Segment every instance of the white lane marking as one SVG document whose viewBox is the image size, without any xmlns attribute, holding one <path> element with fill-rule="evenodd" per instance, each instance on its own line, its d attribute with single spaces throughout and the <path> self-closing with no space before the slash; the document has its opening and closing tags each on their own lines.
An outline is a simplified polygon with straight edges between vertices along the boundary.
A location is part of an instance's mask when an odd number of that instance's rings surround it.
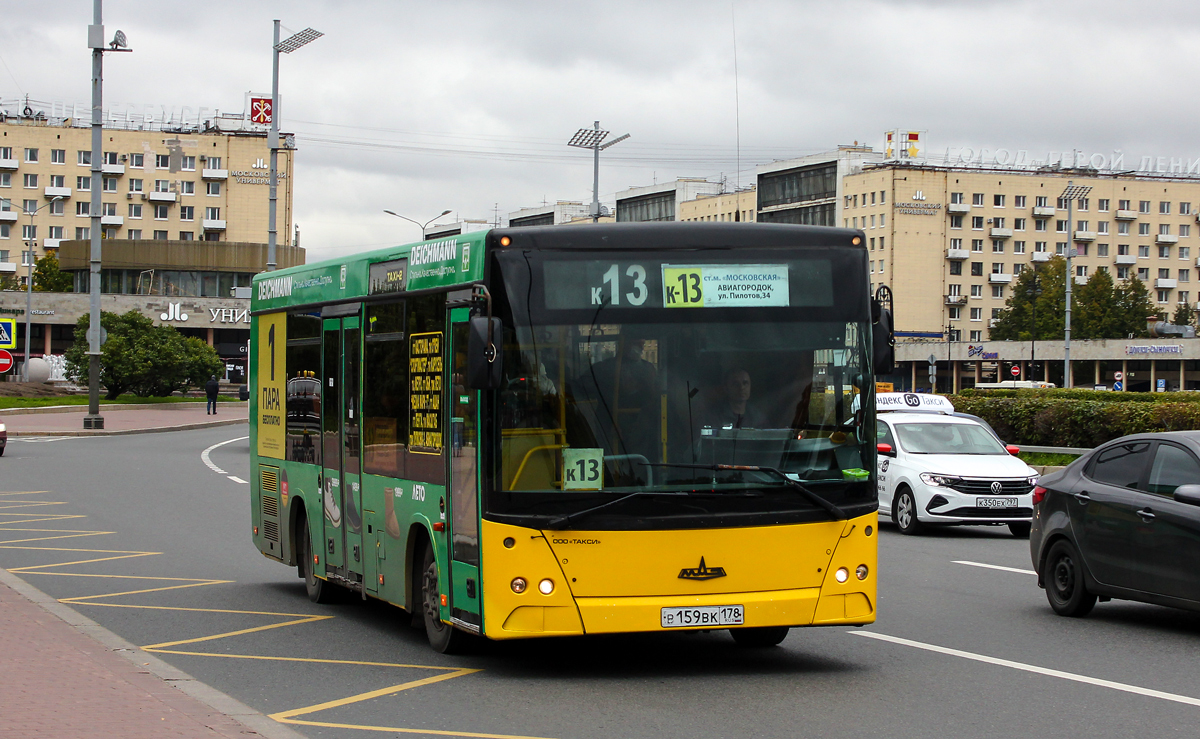
<svg viewBox="0 0 1200 739">
<path fill-rule="evenodd" d="M 953 563 L 978 567 L 1022 574 L 1034 575 L 1038 574 L 1035 571 L 1031 570 L 995 565 L 970 561 L 966 561 L 954 560 Z"/>
<path fill-rule="evenodd" d="M 965 659 L 1063 679 L 1149 697 L 1200 707 L 1200 699 L 1103 679 L 988 656 L 872 632 L 850 631 L 847 633 Z"/>
<path fill-rule="evenodd" d="M 248 481 L 242 479 L 236 476 L 232 475 L 228 475 L 229 479 L 237 483 L 244 484 L 249 484 Z"/>
<path fill-rule="evenodd" d="M 248 435 L 217 443 L 207 448 L 200 454 L 201 458 L 205 465 L 218 474 L 229 475 L 226 471 L 218 467 L 211 461 L 210 454 L 213 450 L 230 443 L 248 439 Z"/>
</svg>

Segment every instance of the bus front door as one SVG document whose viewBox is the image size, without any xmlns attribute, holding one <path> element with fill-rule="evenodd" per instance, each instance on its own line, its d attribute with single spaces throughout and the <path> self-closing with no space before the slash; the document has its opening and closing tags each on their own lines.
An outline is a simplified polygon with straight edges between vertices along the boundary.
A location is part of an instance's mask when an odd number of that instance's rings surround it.
<svg viewBox="0 0 1200 739">
<path fill-rule="evenodd" d="M 450 501 L 450 573 L 451 615 L 455 623 L 477 633 L 481 630 L 480 550 L 479 543 L 479 482 L 480 450 L 477 413 L 479 392 L 465 387 L 469 311 L 464 308 L 451 310 L 451 368 L 448 386 L 448 411 L 451 441 L 449 459 Z"/>
<path fill-rule="evenodd" d="M 363 550 L 360 477 L 361 465 L 359 423 L 359 359 L 361 355 L 359 317 L 324 319 L 322 436 L 323 440 L 323 487 L 325 530 L 325 552 L 327 572 L 338 575 L 352 582 L 362 583 L 366 554 Z"/>
</svg>

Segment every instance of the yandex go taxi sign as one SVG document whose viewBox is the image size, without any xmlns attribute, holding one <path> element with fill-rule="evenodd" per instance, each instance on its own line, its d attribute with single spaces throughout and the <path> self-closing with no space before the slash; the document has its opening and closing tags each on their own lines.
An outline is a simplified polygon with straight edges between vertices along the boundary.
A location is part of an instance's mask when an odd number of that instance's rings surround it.
<svg viewBox="0 0 1200 739">
<path fill-rule="evenodd" d="M 955 410 L 953 405 L 946 397 L 927 393 L 877 393 L 875 399 L 877 412 L 894 411 L 914 411 L 918 410 L 951 413 Z"/>
</svg>

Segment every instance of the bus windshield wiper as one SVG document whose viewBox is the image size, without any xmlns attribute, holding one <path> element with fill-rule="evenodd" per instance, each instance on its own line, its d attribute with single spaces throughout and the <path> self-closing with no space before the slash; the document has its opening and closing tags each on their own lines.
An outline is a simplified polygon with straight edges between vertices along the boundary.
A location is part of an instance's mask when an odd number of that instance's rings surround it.
<svg viewBox="0 0 1200 739">
<path fill-rule="evenodd" d="M 845 520 L 849 517 L 842 509 L 811 490 L 806 486 L 774 467 L 743 465 L 715 464 L 711 465 L 691 464 L 664 464 L 655 466 L 664 466 L 712 470 L 717 471 L 740 471 L 763 472 L 771 473 L 779 477 L 786 487 L 796 490 L 804 497 L 829 513 L 837 520 Z"/>
<path fill-rule="evenodd" d="M 709 493 L 693 491 L 665 491 L 643 490 L 629 493 L 601 504 L 572 513 L 560 516 L 546 523 L 544 528 L 551 529 L 557 529 L 564 528 L 575 520 L 638 496 L 673 497 L 701 497 Z M 754 492 L 725 493 L 721 496 L 731 495 L 738 497 L 756 497 L 762 494 Z"/>
</svg>

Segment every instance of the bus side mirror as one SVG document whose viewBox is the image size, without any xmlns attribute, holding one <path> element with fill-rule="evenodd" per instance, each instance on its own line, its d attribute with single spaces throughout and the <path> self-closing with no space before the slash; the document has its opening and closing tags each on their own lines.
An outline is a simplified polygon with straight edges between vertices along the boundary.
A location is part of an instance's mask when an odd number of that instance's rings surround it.
<svg viewBox="0 0 1200 739">
<path fill-rule="evenodd" d="M 894 370 L 894 335 L 891 311 L 880 308 L 878 318 L 872 325 L 872 336 L 874 364 L 875 375 L 884 375 L 891 374 Z"/>
<path fill-rule="evenodd" d="M 500 319 L 477 316 L 471 318 L 469 322 L 467 370 L 467 385 L 472 389 L 497 389 L 501 387 L 503 377 L 502 370 L 502 324 Z"/>
</svg>

